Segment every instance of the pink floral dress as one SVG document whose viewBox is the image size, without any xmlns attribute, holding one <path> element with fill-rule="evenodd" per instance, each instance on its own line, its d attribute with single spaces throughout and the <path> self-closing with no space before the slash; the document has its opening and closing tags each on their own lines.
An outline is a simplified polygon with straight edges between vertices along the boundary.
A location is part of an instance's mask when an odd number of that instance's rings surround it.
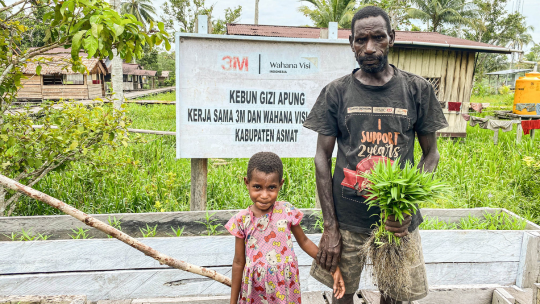
<svg viewBox="0 0 540 304">
<path fill-rule="evenodd" d="M 246 251 L 246 262 L 243 274 L 240 298 L 238 303 L 270 304 L 275 303 L 301 303 L 298 261 L 293 249 L 293 245 L 291 233 L 291 227 L 299 224 L 303 216 L 302 212 L 287 202 L 276 202 L 271 212 L 259 218 L 255 218 L 249 207 L 231 218 L 225 227 L 234 236 L 244 239 Z"/>
</svg>

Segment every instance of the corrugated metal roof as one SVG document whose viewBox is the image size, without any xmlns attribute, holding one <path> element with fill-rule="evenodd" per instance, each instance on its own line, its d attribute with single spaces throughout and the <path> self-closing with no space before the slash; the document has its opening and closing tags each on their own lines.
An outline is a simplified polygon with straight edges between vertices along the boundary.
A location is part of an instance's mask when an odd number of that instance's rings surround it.
<svg viewBox="0 0 540 304">
<path fill-rule="evenodd" d="M 277 37 L 300 38 L 321 38 L 321 28 L 309 27 L 282 26 L 268 25 L 234 24 L 227 24 L 227 35 L 234 35 L 256 36 Z M 448 36 L 435 32 L 422 32 L 400 31 L 396 31 L 396 44 L 407 44 L 412 41 L 411 46 L 420 43 L 430 44 L 428 43 L 450 45 L 449 47 L 455 46 L 479 48 L 501 48 L 494 45 Z M 350 34 L 350 29 L 338 29 L 338 39 L 348 39 Z M 421 45 L 424 47 L 428 45 Z"/>
<path fill-rule="evenodd" d="M 488 73 L 485 74 L 488 75 L 501 75 L 514 74 L 522 72 L 528 72 L 533 70 L 531 69 L 511 69 L 509 70 L 504 70 Z"/>
<path fill-rule="evenodd" d="M 33 57 L 37 59 L 43 58 L 44 60 L 41 64 L 42 67 L 41 72 L 42 75 L 59 74 L 75 74 L 79 73 L 71 70 L 71 55 L 67 53 L 62 54 L 44 54 Z M 100 60 L 94 58 L 90 59 L 82 57 L 82 61 L 83 65 L 85 65 L 88 71 L 92 71 L 100 62 Z M 22 70 L 24 74 L 35 74 L 38 63 L 31 61 L 26 63 L 26 67 Z"/>
<path fill-rule="evenodd" d="M 132 73 L 132 75 L 143 76 L 155 76 L 157 72 L 158 71 L 144 70 L 134 70 Z M 125 70 L 124 73 L 125 74 L 126 74 Z"/>
</svg>

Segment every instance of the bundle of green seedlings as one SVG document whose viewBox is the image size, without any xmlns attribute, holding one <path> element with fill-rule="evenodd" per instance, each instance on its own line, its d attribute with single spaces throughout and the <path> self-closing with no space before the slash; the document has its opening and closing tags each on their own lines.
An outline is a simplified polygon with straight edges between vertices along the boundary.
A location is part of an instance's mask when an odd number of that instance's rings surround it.
<svg viewBox="0 0 540 304">
<path fill-rule="evenodd" d="M 363 175 L 371 184 L 369 189 L 366 202 L 370 208 L 380 208 L 380 219 L 367 242 L 363 245 L 362 252 L 366 263 L 371 261 L 373 268 L 373 276 L 382 295 L 386 297 L 391 294 L 400 298 L 410 294 L 411 278 L 411 269 L 423 260 L 419 251 L 421 245 L 418 237 L 410 234 L 401 238 L 386 230 L 385 223 L 389 216 L 393 216 L 402 224 L 406 216 L 411 216 L 418 211 L 418 204 L 424 202 L 434 202 L 445 194 L 449 192 L 449 187 L 434 177 L 432 173 L 427 173 L 415 168 L 407 161 L 402 168 L 398 159 L 393 164 L 388 160 L 376 163 L 371 171 Z"/>
</svg>

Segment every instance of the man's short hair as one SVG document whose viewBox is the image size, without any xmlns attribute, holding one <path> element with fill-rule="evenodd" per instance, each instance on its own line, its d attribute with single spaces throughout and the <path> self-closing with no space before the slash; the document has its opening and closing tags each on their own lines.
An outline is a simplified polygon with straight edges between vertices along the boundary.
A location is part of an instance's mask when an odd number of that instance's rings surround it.
<svg viewBox="0 0 540 304">
<path fill-rule="evenodd" d="M 357 11 L 353 17 L 351 24 L 351 30 L 353 39 L 354 37 L 354 26 L 356 21 L 370 17 L 373 17 L 382 16 L 385 21 L 387 26 L 387 31 L 389 35 L 392 31 L 390 19 L 388 15 L 384 10 L 379 7 L 375 6 L 367 6 Z"/>
<path fill-rule="evenodd" d="M 255 169 L 261 172 L 268 174 L 273 173 L 277 173 L 279 177 L 279 181 L 281 181 L 283 177 L 283 166 L 282 162 L 280 158 L 277 154 L 270 152 L 258 152 L 251 157 L 248 163 L 247 173 L 247 177 L 248 181 L 252 179 L 252 173 Z"/>
</svg>

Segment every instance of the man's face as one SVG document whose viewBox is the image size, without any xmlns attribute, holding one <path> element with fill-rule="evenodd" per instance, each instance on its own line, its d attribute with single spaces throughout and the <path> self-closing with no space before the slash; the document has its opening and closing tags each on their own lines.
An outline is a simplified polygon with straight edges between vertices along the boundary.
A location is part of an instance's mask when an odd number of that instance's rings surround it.
<svg viewBox="0 0 540 304">
<path fill-rule="evenodd" d="M 386 22 L 382 16 L 378 16 L 376 17 L 370 17 L 357 20 L 354 25 L 354 39 L 351 34 L 349 38 L 352 50 L 355 54 L 356 60 L 363 71 L 369 73 L 374 73 L 381 72 L 385 67 L 388 61 L 389 47 L 393 46 L 395 37 L 394 29 L 388 34 Z"/>
</svg>

